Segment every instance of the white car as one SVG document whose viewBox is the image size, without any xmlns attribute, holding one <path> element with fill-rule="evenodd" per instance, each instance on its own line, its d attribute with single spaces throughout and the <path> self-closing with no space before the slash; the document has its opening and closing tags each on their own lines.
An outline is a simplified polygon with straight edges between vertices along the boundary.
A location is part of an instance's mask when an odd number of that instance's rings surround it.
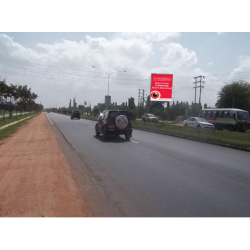
<svg viewBox="0 0 250 250">
<path fill-rule="evenodd" d="M 203 118 L 197 117 L 192 117 L 188 118 L 189 119 L 183 121 L 183 125 L 186 127 L 201 128 L 203 128 L 214 129 L 214 125 L 211 123 L 210 123 Z"/>
<path fill-rule="evenodd" d="M 158 122 L 158 118 L 156 116 L 152 114 L 144 113 L 142 117 L 142 121 L 146 121 L 153 122 L 157 123 Z"/>
</svg>

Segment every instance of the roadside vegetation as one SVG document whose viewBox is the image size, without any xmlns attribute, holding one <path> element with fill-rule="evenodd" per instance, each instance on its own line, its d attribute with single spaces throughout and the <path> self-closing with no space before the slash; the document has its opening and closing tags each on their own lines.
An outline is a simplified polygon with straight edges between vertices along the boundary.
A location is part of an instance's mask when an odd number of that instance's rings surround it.
<svg viewBox="0 0 250 250">
<path fill-rule="evenodd" d="M 231 145 L 238 147 L 250 148 L 250 130 L 245 133 L 235 132 L 224 130 L 218 130 L 200 129 L 181 126 L 171 125 L 164 122 L 154 123 L 146 122 L 145 124 L 141 121 L 137 120 L 132 122 L 133 124 L 133 128 L 141 129 L 156 132 L 162 133 L 170 135 L 183 137 L 186 138 L 199 140 L 209 142 L 226 144 Z"/>
<path fill-rule="evenodd" d="M 10 120 L 9 118 L 4 120 L 2 118 L 0 121 L 0 129 L 3 125 L 4 126 L 8 124 L 10 124 L 14 122 L 19 121 L 34 114 L 35 113 L 29 113 L 21 114 L 22 113 L 15 115 L 14 114 Z"/>
<path fill-rule="evenodd" d="M 29 89 L 27 85 L 24 85 L 8 83 L 6 79 L 1 80 L 0 78 L 0 120 L 11 119 L 17 114 L 17 111 L 21 116 L 23 112 L 27 112 L 31 113 L 34 112 L 41 112 L 43 109 L 43 105 L 36 103 L 35 101 L 38 96 L 36 93 L 32 92 L 30 87 Z"/>
</svg>

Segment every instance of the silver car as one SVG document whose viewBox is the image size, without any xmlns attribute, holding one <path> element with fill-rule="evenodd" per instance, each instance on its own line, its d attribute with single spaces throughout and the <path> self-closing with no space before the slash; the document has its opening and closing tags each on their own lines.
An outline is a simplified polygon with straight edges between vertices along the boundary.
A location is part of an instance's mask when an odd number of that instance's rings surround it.
<svg viewBox="0 0 250 250">
<path fill-rule="evenodd" d="M 183 125 L 186 127 L 201 128 L 203 128 L 214 129 L 214 125 L 211 123 L 210 123 L 203 118 L 197 117 L 192 117 L 188 118 L 189 119 L 183 121 Z"/>
<path fill-rule="evenodd" d="M 144 113 L 142 117 L 142 121 L 146 121 L 153 122 L 157 123 L 158 121 L 158 119 L 155 115 L 147 113 Z"/>
</svg>

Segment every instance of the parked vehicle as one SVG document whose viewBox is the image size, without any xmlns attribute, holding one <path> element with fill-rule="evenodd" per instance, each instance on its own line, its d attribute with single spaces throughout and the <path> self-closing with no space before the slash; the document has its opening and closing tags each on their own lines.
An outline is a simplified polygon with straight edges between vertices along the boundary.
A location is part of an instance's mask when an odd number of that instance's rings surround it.
<svg viewBox="0 0 250 250">
<path fill-rule="evenodd" d="M 236 109 L 224 108 L 226 109 L 220 108 L 207 108 L 209 109 L 205 109 L 201 110 L 200 117 L 201 117 L 207 120 L 208 122 L 213 123 L 216 129 L 229 129 L 227 130 L 233 131 L 237 130 L 243 132 L 250 128 L 249 112 L 240 109 Z"/>
<path fill-rule="evenodd" d="M 147 113 L 144 113 L 142 117 L 142 121 L 145 122 L 147 121 L 152 122 L 158 122 L 158 119 L 155 115 Z"/>
<path fill-rule="evenodd" d="M 71 118 L 72 119 L 77 118 L 75 119 L 80 119 L 80 111 L 74 110 L 76 111 L 72 111 Z"/>
<path fill-rule="evenodd" d="M 125 137 L 128 141 L 132 136 L 132 124 L 128 115 L 127 111 L 111 110 L 107 110 L 102 113 L 101 113 L 95 126 L 95 130 L 97 138 L 101 133 L 104 140 L 106 139 L 110 136 L 112 135 L 114 136 L 125 135 Z"/>
<path fill-rule="evenodd" d="M 201 128 L 214 129 L 214 125 L 211 123 L 210 123 L 204 119 L 199 117 L 192 117 L 188 118 L 189 119 L 183 121 L 184 126 L 186 127 Z"/>
</svg>

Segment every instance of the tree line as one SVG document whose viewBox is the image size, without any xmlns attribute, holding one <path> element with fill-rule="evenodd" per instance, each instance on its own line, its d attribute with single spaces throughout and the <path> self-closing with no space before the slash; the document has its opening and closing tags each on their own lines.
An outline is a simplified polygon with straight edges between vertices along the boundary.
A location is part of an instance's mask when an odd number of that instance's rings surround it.
<svg viewBox="0 0 250 250">
<path fill-rule="evenodd" d="M 8 85 L 5 78 L 4 80 L 0 80 L 0 110 L 3 110 L 3 116 L 7 110 L 9 113 L 9 118 L 12 118 L 14 109 L 16 111 L 20 111 L 20 113 L 25 112 L 38 112 L 43 110 L 43 105 L 36 103 L 35 101 L 38 96 L 38 95 L 31 91 L 31 87 L 30 89 L 27 85 L 13 84 L 11 83 Z"/>
<path fill-rule="evenodd" d="M 161 119 L 166 120 L 175 120 L 179 116 L 189 117 L 192 116 L 199 116 L 200 112 L 202 108 L 208 108 L 206 103 L 203 107 L 200 103 L 196 103 L 180 102 L 178 101 L 174 102 L 168 102 L 150 101 L 150 96 L 148 96 L 145 102 L 138 106 L 135 105 L 135 99 L 131 97 L 125 102 L 119 105 L 114 102 L 108 105 L 103 103 L 99 103 L 91 109 L 91 107 L 85 107 L 82 111 L 88 114 L 96 116 L 100 113 L 107 109 L 113 110 L 117 109 L 122 110 L 127 110 L 129 114 L 132 119 L 141 118 L 144 113 L 152 113 L 157 116 Z M 236 108 L 245 110 L 250 111 L 250 83 L 241 80 L 239 81 L 235 81 L 222 87 L 218 94 L 217 102 L 214 106 L 218 108 Z M 64 107 L 60 110 L 64 113 L 69 113 L 73 110 Z"/>
</svg>

